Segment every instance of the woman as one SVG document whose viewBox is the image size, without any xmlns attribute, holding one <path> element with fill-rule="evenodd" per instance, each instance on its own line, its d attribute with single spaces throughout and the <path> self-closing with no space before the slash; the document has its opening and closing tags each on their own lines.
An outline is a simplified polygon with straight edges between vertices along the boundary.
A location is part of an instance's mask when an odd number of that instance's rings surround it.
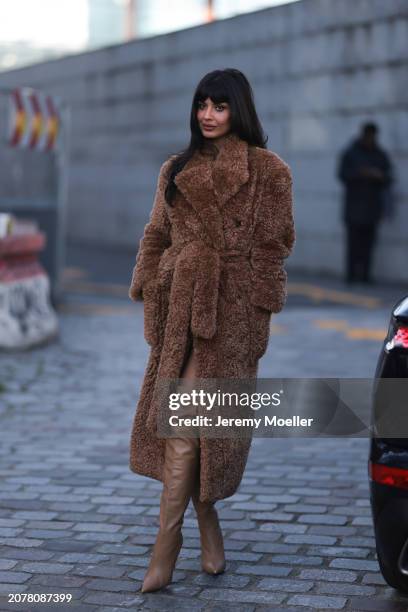
<svg viewBox="0 0 408 612">
<path fill-rule="evenodd" d="M 158 406 L 153 397 L 159 380 L 181 378 L 183 387 L 193 389 L 195 378 L 256 379 L 259 359 L 267 349 L 271 314 L 281 311 L 286 299 L 286 274 L 282 261 L 290 254 L 295 241 L 290 168 L 278 155 L 266 149 L 266 141 L 255 108 L 251 87 L 245 76 L 235 68 L 210 72 L 199 82 L 193 98 L 190 122 L 191 140 L 186 150 L 169 158 L 161 167 L 152 211 L 139 248 L 129 293 L 132 300 L 144 300 L 144 335 L 151 349 L 131 434 L 130 470 L 164 482 L 160 505 L 160 525 L 149 567 L 142 585 L 142 592 L 154 591 L 169 584 L 182 543 L 181 527 L 185 510 L 191 497 L 197 514 L 201 541 L 201 561 L 203 570 L 211 574 L 221 573 L 226 568 L 223 541 L 214 502 L 233 495 L 241 482 L 251 442 L 250 438 L 158 437 L 157 432 Z"/>
</svg>

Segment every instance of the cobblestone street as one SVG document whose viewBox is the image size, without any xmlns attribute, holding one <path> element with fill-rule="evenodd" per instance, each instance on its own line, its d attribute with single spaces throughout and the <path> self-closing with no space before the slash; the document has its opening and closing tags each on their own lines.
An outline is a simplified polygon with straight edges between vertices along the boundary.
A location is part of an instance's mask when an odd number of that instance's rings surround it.
<svg viewBox="0 0 408 612">
<path fill-rule="evenodd" d="M 0 415 L 2 432 L 0 475 L 0 610 L 67 610 L 78 612 L 113 612 L 117 610 L 187 610 L 251 612 L 257 610 L 359 610 L 403 612 L 408 609 L 408 600 L 384 584 L 376 558 L 368 495 L 367 465 L 368 439 L 254 439 L 244 479 L 236 495 L 217 504 L 225 538 L 227 569 L 225 574 L 212 578 L 200 572 L 198 527 L 190 504 L 183 527 L 184 542 L 171 586 L 159 593 L 138 594 L 156 532 L 161 484 L 128 471 L 129 434 L 148 351 L 143 335 L 143 304 L 132 305 L 127 299 L 95 297 L 68 299 L 60 309 L 61 334 L 57 343 L 22 354 L 1 355 Z M 346 303 L 321 303 L 293 298 L 285 311 L 273 317 L 269 350 L 260 363 L 259 377 L 372 377 L 392 304 L 402 295 L 398 291 L 372 308 Z M 71 593 L 72 603 L 27 604 L 8 602 L 8 593 Z"/>
</svg>

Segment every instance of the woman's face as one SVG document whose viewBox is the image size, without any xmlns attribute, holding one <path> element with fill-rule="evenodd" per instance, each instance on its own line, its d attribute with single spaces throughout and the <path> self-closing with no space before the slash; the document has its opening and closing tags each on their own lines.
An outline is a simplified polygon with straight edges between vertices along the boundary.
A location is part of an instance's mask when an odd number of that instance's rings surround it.
<svg viewBox="0 0 408 612">
<path fill-rule="evenodd" d="M 207 138 L 215 139 L 226 134 L 230 131 L 230 108 L 228 102 L 223 102 L 215 105 L 209 97 L 203 102 L 198 103 L 197 117 L 203 136 Z"/>
</svg>

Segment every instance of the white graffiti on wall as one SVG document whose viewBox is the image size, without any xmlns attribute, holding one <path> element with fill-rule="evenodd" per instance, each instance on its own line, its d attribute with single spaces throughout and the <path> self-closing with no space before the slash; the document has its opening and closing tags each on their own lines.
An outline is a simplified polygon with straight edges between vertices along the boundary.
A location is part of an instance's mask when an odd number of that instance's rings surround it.
<svg viewBox="0 0 408 612">
<path fill-rule="evenodd" d="M 31 277 L 5 283 L 0 282 L 0 349 L 28 348 L 54 337 L 58 331 L 58 320 L 49 300 L 49 280 L 46 275 L 40 274 Z"/>
</svg>

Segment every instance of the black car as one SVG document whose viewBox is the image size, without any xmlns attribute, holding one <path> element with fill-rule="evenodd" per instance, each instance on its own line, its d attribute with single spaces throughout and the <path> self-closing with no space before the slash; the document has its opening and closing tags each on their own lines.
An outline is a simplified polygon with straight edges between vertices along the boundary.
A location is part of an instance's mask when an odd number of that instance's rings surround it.
<svg viewBox="0 0 408 612">
<path fill-rule="evenodd" d="M 381 571 L 387 583 L 395 589 L 408 593 L 408 429 L 404 426 L 405 410 L 408 416 L 408 395 L 404 396 L 408 375 L 408 297 L 404 297 L 393 308 L 389 328 L 378 360 L 373 388 L 373 415 L 368 466 L 370 485 L 370 500 L 375 533 L 377 555 Z M 382 414 L 389 418 L 390 436 L 383 435 L 387 428 L 376 428 L 375 424 Z M 397 432 L 407 437 L 393 437 Z M 402 415 L 402 425 L 399 424 Z M 386 379 L 400 379 L 391 381 Z"/>
</svg>

